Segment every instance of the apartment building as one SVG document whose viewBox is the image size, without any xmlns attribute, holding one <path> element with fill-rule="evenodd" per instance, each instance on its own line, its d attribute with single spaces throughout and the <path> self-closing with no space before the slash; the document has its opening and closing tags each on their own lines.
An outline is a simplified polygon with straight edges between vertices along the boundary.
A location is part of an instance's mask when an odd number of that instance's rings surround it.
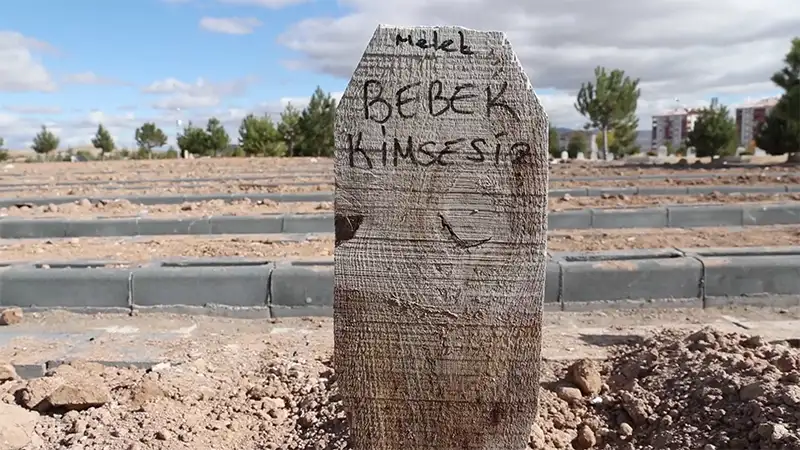
<svg viewBox="0 0 800 450">
<path fill-rule="evenodd" d="M 778 96 L 745 103 L 735 109 L 736 125 L 738 144 L 743 147 L 748 147 L 754 140 L 759 126 L 764 122 L 771 111 L 778 104 Z"/>
<path fill-rule="evenodd" d="M 661 146 L 665 146 L 669 145 L 674 148 L 680 147 L 684 142 L 697 120 L 699 109 L 679 108 L 653 116 L 652 121 L 651 149 L 656 150 Z"/>
</svg>

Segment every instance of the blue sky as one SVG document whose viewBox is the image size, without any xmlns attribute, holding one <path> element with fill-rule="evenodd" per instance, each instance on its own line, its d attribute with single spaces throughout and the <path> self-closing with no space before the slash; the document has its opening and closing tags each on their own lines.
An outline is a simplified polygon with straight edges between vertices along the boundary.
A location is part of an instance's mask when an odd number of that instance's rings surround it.
<svg viewBox="0 0 800 450">
<path fill-rule="evenodd" d="M 48 106 L 54 103 L 80 109 L 105 108 L 110 100 L 116 107 L 141 104 L 141 93 L 136 89 L 162 79 L 196 80 L 200 75 L 213 82 L 223 82 L 253 76 L 259 79 L 248 88 L 249 98 L 269 99 L 306 96 L 316 83 L 328 90 L 341 90 L 342 81 L 310 73 L 290 73 L 280 62 L 291 58 L 291 52 L 277 42 L 278 35 L 291 23 L 302 19 L 304 15 L 334 15 L 338 9 L 335 2 L 317 2 L 275 10 L 251 6 L 232 6 L 213 3 L 166 2 L 158 0 L 145 0 L 110 2 L 106 0 L 31 0 L 23 2 L 8 2 L 0 19 L 0 29 L 12 29 L 49 43 L 55 47 L 57 53 L 43 57 L 49 69 L 60 78 L 90 71 L 99 76 L 126 83 L 131 86 L 70 86 L 54 94 L 21 93 L 7 97 L 9 102 Z M 257 18 L 261 23 L 250 35 L 227 35 L 202 28 L 200 22 L 203 17 L 227 17 L 232 16 Z"/>
<path fill-rule="evenodd" d="M 171 137 L 176 133 L 175 119 L 204 122 L 211 114 L 221 119 L 233 136 L 242 117 L 248 113 L 278 112 L 289 102 L 301 106 L 317 85 L 334 94 L 339 93 L 377 24 L 453 24 L 506 31 L 554 124 L 561 126 L 579 126 L 583 122 L 572 107 L 576 88 L 591 77 L 594 66 L 620 67 L 642 80 L 643 94 L 640 104 L 640 128 L 648 129 L 650 114 L 682 104 L 689 106 L 706 105 L 712 96 L 719 96 L 723 103 L 732 104 L 777 94 L 767 77 L 777 68 L 800 19 L 797 0 L 775 0 L 776 7 L 753 9 L 748 2 L 735 0 L 726 11 L 705 7 L 705 2 L 688 2 L 684 8 L 658 10 L 660 3 L 632 5 L 626 0 L 608 0 L 608 8 L 600 9 L 590 0 L 557 3 L 534 0 L 326 0 L 42 0 L 8 1 L 0 17 L 0 133 L 9 148 L 25 147 L 43 123 L 62 136 L 62 146 L 87 144 L 98 123 L 106 124 L 122 146 L 132 144 L 133 130 L 144 121 L 156 121 Z M 620 17 L 622 7 L 630 17 Z M 739 32 L 746 23 L 748 33 Z"/>
<path fill-rule="evenodd" d="M 32 0 L 24 2 L 7 2 L 0 17 L 0 30 L 11 30 L 43 43 L 34 56 L 46 68 L 58 88 L 43 92 L 36 88 L 0 91 L 0 105 L 27 118 L 58 123 L 77 120 L 92 111 L 102 111 L 109 115 L 132 114 L 142 118 L 159 117 L 172 114 L 176 107 L 183 107 L 184 121 L 200 113 L 229 109 L 251 109 L 256 103 L 277 113 L 281 108 L 280 99 L 302 99 L 309 96 L 317 85 L 330 92 L 342 91 L 346 80 L 308 71 L 289 70 L 284 63 L 292 59 L 292 52 L 278 42 L 278 37 L 291 24 L 308 15 L 334 15 L 342 13 L 334 1 L 321 1 L 275 9 L 257 6 L 220 4 L 212 1 L 196 2 L 149 0 L 109 2 L 105 0 Z M 145 91 L 156 83 L 171 79 L 197 85 L 200 78 L 208 89 L 195 86 L 197 92 L 184 98 L 170 98 L 171 90 L 166 85 L 163 94 L 150 94 Z M 245 18 L 241 31 L 224 21 L 219 26 L 220 18 L 236 25 L 236 19 Z"/>
</svg>

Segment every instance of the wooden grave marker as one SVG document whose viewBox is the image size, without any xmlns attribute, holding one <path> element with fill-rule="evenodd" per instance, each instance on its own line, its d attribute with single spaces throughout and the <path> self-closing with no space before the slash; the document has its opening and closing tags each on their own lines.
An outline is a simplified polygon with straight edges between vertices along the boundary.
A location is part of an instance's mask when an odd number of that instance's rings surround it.
<svg viewBox="0 0 800 450">
<path fill-rule="evenodd" d="M 540 374 L 541 332 L 546 260 L 548 181 L 548 119 L 504 34 L 453 27 L 377 27 L 337 109 L 335 140 L 335 240 L 334 363 L 350 425 L 350 445 L 353 450 L 391 450 L 454 449 L 508 450 L 525 449 L 537 411 Z"/>
</svg>

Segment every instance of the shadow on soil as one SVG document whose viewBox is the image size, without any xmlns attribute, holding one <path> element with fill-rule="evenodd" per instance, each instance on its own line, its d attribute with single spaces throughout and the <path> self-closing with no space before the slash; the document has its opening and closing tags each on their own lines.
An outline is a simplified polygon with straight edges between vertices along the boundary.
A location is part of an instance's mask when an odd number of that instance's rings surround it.
<svg viewBox="0 0 800 450">
<path fill-rule="evenodd" d="M 625 335 L 603 334 L 582 334 L 578 337 L 587 344 L 600 347 L 609 347 L 623 345 L 629 345 L 640 344 L 644 341 L 644 337 L 639 335 Z"/>
</svg>

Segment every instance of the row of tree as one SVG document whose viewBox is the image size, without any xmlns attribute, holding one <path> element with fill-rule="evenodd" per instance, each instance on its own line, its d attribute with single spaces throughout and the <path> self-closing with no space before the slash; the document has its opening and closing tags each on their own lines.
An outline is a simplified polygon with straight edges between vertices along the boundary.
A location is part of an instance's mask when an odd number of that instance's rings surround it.
<svg viewBox="0 0 800 450">
<path fill-rule="evenodd" d="M 332 156 L 334 149 L 334 119 L 337 101 L 318 87 L 305 108 L 301 112 L 289 104 L 276 123 L 268 116 L 249 115 L 241 121 L 236 146 L 218 119 L 211 117 L 204 128 L 189 123 L 176 138 L 179 150 L 199 156 L 212 156 L 231 153 L 242 156 Z M 598 131 L 598 146 L 604 159 L 610 151 L 618 157 L 640 151 L 636 143 L 638 124 L 636 113 L 640 94 L 639 79 L 633 79 L 622 70 L 596 67 L 593 81 L 581 84 L 574 106 L 587 120 L 585 129 Z M 757 131 L 752 147 L 756 146 L 773 155 L 800 152 L 800 38 L 795 38 L 784 60 L 784 67 L 772 76 L 771 81 L 783 90 L 779 101 Z M 699 110 L 693 127 L 678 152 L 693 148 L 699 157 L 731 154 L 739 144 L 735 122 L 726 106 L 713 103 Z M 145 123 L 134 132 L 139 157 L 146 157 L 167 144 L 167 135 L 154 123 Z M 35 152 L 45 155 L 59 148 L 59 138 L 43 126 L 41 131 L 34 139 L 32 147 Z M 104 154 L 112 153 L 117 146 L 108 131 L 101 123 L 91 143 Z M 572 157 L 589 149 L 588 137 L 578 132 L 571 135 L 566 150 Z M 558 132 L 550 127 L 550 152 L 558 158 L 562 150 Z"/>
<path fill-rule="evenodd" d="M 619 69 L 609 70 L 599 66 L 595 71 L 593 81 L 582 84 L 574 106 L 587 120 L 584 129 L 598 131 L 601 135 L 598 144 L 604 159 L 609 151 L 618 156 L 633 153 L 639 150 L 636 144 L 638 121 L 636 117 L 637 104 L 640 96 L 639 79 L 633 79 Z M 754 142 L 746 144 L 751 152 L 757 147 L 772 155 L 800 153 L 800 38 L 794 38 L 784 61 L 784 67 L 771 77 L 771 81 L 783 91 L 778 102 L 756 131 Z M 727 106 L 715 103 L 698 111 L 696 121 L 679 149 L 670 149 L 670 152 L 681 153 L 692 147 L 698 157 L 703 157 L 733 154 L 739 145 L 736 123 Z M 589 142 L 583 132 L 571 133 L 566 149 L 571 158 L 588 150 Z M 550 153 L 559 158 L 562 151 L 558 131 L 550 128 Z"/>
<path fill-rule="evenodd" d="M 269 115 L 259 116 L 250 114 L 241 121 L 236 144 L 219 120 L 212 116 L 204 127 L 199 127 L 189 122 L 177 137 L 177 147 L 181 152 L 185 151 L 196 156 L 216 156 L 221 155 L 246 156 L 332 156 L 334 149 L 334 123 L 336 100 L 318 86 L 304 110 L 299 110 L 289 103 L 276 123 Z M 148 122 L 136 129 L 134 134 L 138 157 L 152 157 L 154 149 L 166 147 L 168 140 L 167 134 L 154 123 Z M 34 138 L 31 147 L 37 154 L 45 155 L 57 150 L 60 144 L 60 138 L 43 125 L 41 130 Z M 104 156 L 117 150 L 117 145 L 107 128 L 100 123 L 91 143 Z M 0 148 L 4 143 L 0 137 Z"/>
</svg>

